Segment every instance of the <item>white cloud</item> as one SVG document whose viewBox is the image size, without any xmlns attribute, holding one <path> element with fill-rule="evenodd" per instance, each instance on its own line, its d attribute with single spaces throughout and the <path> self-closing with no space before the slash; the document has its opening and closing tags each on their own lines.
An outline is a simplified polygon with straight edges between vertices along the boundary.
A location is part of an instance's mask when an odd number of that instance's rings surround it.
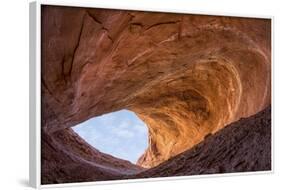
<svg viewBox="0 0 281 190">
<path fill-rule="evenodd" d="M 126 129 L 126 128 L 130 127 L 131 122 L 127 120 L 123 120 L 121 123 L 121 124 L 118 125 L 118 128 Z"/>
<path fill-rule="evenodd" d="M 137 132 L 143 134 L 147 134 L 148 130 L 146 125 L 145 124 L 143 125 L 137 125 L 133 126 L 133 129 Z"/>
<path fill-rule="evenodd" d="M 116 135 L 123 138 L 130 138 L 134 137 L 134 133 L 131 131 L 126 129 L 122 129 L 120 130 L 116 130 Z"/>
<path fill-rule="evenodd" d="M 104 125 L 108 125 L 112 126 L 116 120 L 117 119 L 115 115 L 114 117 L 114 114 L 105 114 L 96 118 L 98 120 Z"/>
</svg>

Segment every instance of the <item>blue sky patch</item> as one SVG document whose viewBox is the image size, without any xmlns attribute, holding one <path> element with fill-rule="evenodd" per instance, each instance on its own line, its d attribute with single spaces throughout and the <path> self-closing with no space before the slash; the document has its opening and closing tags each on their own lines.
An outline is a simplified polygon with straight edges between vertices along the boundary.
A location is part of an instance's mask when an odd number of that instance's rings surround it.
<svg viewBox="0 0 281 190">
<path fill-rule="evenodd" d="M 86 141 L 94 147 L 100 151 L 122 159 L 128 160 L 133 163 L 136 163 L 137 159 L 143 154 L 146 149 L 148 145 L 148 130 L 146 124 L 141 120 L 137 117 L 135 113 L 127 110 L 122 110 L 110 113 L 97 117 L 92 118 L 73 127 L 74 131 L 78 134 Z"/>
</svg>

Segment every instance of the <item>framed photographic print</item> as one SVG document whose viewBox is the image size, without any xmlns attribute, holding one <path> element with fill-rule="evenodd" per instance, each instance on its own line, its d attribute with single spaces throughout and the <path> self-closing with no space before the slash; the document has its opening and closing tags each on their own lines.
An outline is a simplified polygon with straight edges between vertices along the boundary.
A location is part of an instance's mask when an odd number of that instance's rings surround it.
<svg viewBox="0 0 281 190">
<path fill-rule="evenodd" d="M 89 184 L 183 178 L 207 176 L 229 175 L 272 171 L 272 127 L 271 123 L 272 61 L 272 18 L 260 16 L 226 15 L 202 13 L 155 10 L 140 10 L 123 7 L 108 7 L 80 4 L 33 2 L 30 7 L 30 179 L 32 186 L 58 186 L 84 183 Z"/>
</svg>

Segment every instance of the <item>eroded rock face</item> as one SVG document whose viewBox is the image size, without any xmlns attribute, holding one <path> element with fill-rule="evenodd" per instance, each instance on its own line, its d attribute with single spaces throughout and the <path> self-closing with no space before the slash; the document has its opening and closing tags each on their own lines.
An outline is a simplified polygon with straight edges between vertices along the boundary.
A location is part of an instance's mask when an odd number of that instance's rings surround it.
<svg viewBox="0 0 281 190">
<path fill-rule="evenodd" d="M 82 139 L 71 129 L 61 130 L 50 135 L 44 134 L 42 136 L 42 152 L 43 150 L 42 159 L 42 184 L 65 183 L 83 182 L 120 179 L 124 176 L 138 173 L 144 170 L 144 169 L 129 162 L 124 160 L 118 159 L 110 155 L 103 153 L 92 147 Z"/>
<path fill-rule="evenodd" d="M 257 114 L 248 118 L 243 118 L 225 127 L 213 135 L 207 135 L 203 141 L 194 147 L 163 162 L 159 165 L 153 168 L 145 170 L 126 161 L 118 159 L 100 152 L 89 145 L 78 136 L 70 129 L 60 131 L 53 134 L 52 138 L 44 135 L 42 139 L 42 150 L 44 150 L 42 161 L 42 184 L 59 183 L 97 181 L 143 178 L 193 175 L 225 173 L 253 171 L 267 171 L 271 170 L 271 108 L 269 107 Z"/>
<path fill-rule="evenodd" d="M 215 133 L 226 125 L 245 117 L 255 114 L 269 105 L 271 100 L 271 48 L 271 20 L 207 16 L 112 10 L 44 6 L 42 12 L 42 134 L 53 140 L 56 133 L 69 133 L 64 131 L 71 127 L 92 117 L 122 109 L 128 109 L 135 112 L 149 127 L 149 147 L 137 163 L 147 168 L 156 166 L 162 162 L 192 147 L 202 141 L 206 135 Z M 51 150 L 42 150 L 42 154 L 50 154 Z"/>
<path fill-rule="evenodd" d="M 269 107 L 257 114 L 248 118 L 243 118 L 227 126 L 213 135 L 207 136 L 205 140 L 192 148 L 168 160 L 153 168 L 135 175 L 130 175 L 126 178 L 146 178 L 157 177 L 180 176 L 184 176 L 206 174 L 231 173 L 235 172 L 258 171 L 267 171 L 271 170 L 271 108 Z"/>
</svg>

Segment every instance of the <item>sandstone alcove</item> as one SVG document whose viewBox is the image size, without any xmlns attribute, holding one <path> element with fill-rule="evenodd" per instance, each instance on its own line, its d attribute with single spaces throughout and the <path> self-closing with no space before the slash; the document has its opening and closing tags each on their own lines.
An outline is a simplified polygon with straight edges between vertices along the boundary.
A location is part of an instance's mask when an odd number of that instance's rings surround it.
<svg viewBox="0 0 281 190">
<path fill-rule="evenodd" d="M 148 130 L 146 124 L 141 120 L 132 112 L 128 110 L 122 110 L 110 113 L 109 113 L 96 117 L 90 119 L 77 125 L 72 127 L 75 132 L 88 143 L 103 153 L 109 154 L 115 157 L 126 160 L 130 161 L 132 163 L 136 164 L 139 157 L 144 153 L 147 148 L 148 144 Z"/>
<path fill-rule="evenodd" d="M 42 10 L 42 161 L 42 180 L 44 184 L 55 183 L 135 178 L 144 177 L 153 177 L 246 171 L 269 170 L 271 166 L 270 106 L 271 102 L 271 20 L 265 19 L 162 13 L 49 6 L 44 6 Z M 136 165 L 103 153 L 90 146 L 70 128 L 93 117 L 127 108 L 132 111 L 148 125 L 148 147 Z"/>
</svg>

